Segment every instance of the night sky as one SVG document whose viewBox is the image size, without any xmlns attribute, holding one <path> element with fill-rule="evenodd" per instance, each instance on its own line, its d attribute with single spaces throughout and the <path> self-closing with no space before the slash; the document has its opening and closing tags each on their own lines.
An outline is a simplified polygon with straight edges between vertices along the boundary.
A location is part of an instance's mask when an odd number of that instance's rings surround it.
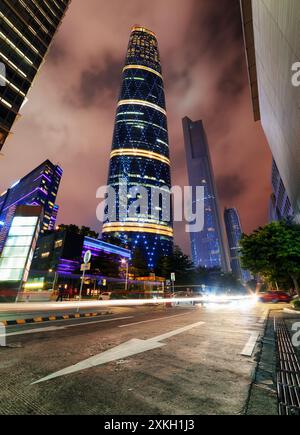
<svg viewBox="0 0 300 435">
<path fill-rule="evenodd" d="M 23 116 L 14 127 L 14 135 L 3 148 L 4 158 L 0 160 L 1 175 L 0 180 L 2 191 L 47 158 L 63 167 L 64 173 L 58 200 L 60 206 L 59 223 L 71 223 L 90 226 L 99 231 L 100 224 L 96 221 L 96 188 L 107 183 L 108 168 L 117 98 L 120 89 L 121 75 L 131 27 L 136 24 L 140 24 L 156 32 L 159 41 L 166 91 L 172 163 L 173 185 L 188 185 L 187 179 L 181 119 L 187 115 L 194 120 L 203 119 L 208 135 L 222 207 L 227 206 L 236 206 L 241 214 L 244 231 L 248 232 L 267 221 L 271 170 L 271 155 L 259 123 L 254 123 L 249 90 L 240 19 L 239 0 L 73 0 L 44 66 L 39 73 L 29 97 L 29 101 L 22 111 Z M 188 238 L 181 223 L 175 226 L 176 242 L 189 252 Z"/>
</svg>

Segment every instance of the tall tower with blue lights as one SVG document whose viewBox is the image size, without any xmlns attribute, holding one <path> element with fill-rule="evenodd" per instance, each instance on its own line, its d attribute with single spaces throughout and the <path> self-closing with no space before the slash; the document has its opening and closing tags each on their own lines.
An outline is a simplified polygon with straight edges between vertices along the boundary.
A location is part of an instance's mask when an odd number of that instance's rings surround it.
<svg viewBox="0 0 300 435">
<path fill-rule="evenodd" d="M 194 264 L 205 268 L 220 268 L 225 272 L 229 272 L 229 262 L 227 246 L 225 242 L 225 236 L 220 211 L 219 201 L 208 139 L 204 126 L 203 121 L 193 121 L 186 116 L 183 120 L 183 126 L 186 154 L 188 174 L 190 185 L 194 189 L 198 187 L 204 187 L 204 196 L 202 199 L 204 203 L 204 227 L 202 231 L 191 233 L 191 240 L 192 256 Z M 195 195 L 195 189 L 192 198 L 193 206 L 196 210 L 196 202 L 200 200 Z"/>
<path fill-rule="evenodd" d="M 128 190 L 141 187 L 147 189 L 148 195 L 148 213 L 140 213 L 134 217 L 130 215 L 120 217 L 120 201 L 118 196 L 116 207 L 116 219 L 104 222 L 103 233 L 104 238 L 111 235 L 120 239 L 133 250 L 137 248 L 143 252 L 150 269 L 154 268 L 159 258 L 171 254 L 173 247 L 173 229 L 171 201 L 162 200 L 154 207 L 152 206 L 153 192 L 158 191 L 167 193 L 171 187 L 171 177 L 169 143 L 164 85 L 157 39 L 153 32 L 141 26 L 134 26 L 131 33 L 122 80 L 121 90 L 117 108 L 110 163 L 108 185 L 114 188 L 116 192 L 120 192 L 121 188 L 125 183 Z M 128 210 L 133 202 L 139 197 L 135 195 L 127 195 L 127 204 Z M 169 217 L 166 217 L 165 208 L 170 208 Z"/>
</svg>

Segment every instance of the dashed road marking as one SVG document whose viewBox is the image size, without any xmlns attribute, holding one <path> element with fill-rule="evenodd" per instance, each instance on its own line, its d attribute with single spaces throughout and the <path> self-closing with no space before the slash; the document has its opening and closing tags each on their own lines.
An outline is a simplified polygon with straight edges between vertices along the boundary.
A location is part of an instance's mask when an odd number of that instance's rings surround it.
<svg viewBox="0 0 300 435">
<path fill-rule="evenodd" d="M 260 333 L 252 333 L 252 334 L 244 348 L 241 354 L 243 356 L 250 357 L 252 356 L 257 342 L 259 337 L 260 337 Z"/>
<path fill-rule="evenodd" d="M 186 316 L 190 314 L 191 313 L 185 313 L 183 314 L 170 316 L 157 318 L 158 319 L 154 319 L 143 321 L 132 323 L 131 323 L 124 325 L 120 325 L 119 328 L 123 328 L 137 325 L 147 323 L 154 322 L 158 322 L 162 320 L 166 320 L 177 317 Z"/>
</svg>

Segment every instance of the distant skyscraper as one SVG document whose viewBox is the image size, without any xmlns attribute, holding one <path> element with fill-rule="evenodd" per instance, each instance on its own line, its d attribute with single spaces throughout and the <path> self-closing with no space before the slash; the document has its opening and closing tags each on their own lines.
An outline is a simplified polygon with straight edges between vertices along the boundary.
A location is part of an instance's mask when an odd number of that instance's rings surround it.
<svg viewBox="0 0 300 435">
<path fill-rule="evenodd" d="M 55 204 L 58 191 L 62 175 L 62 169 L 47 160 L 23 178 L 14 184 L 5 192 L 0 197 L 0 221 L 5 224 L 0 233 L 0 252 L 9 229 L 14 213 L 16 206 L 26 205 L 43 206 L 43 218 L 41 222 L 41 230 L 46 231 L 54 228 L 58 210 Z"/>
<path fill-rule="evenodd" d="M 270 221 L 278 221 L 293 216 L 294 214 L 291 204 L 276 164 L 273 159 L 272 168 L 272 184 L 273 192 L 271 196 L 270 205 Z"/>
<path fill-rule="evenodd" d="M 0 54 L 0 152 L 7 137 L 10 133 L 13 124 L 16 119 L 23 104 L 34 79 L 46 56 L 48 49 L 69 5 L 70 0 L 35 0 L 29 1 L 1 0 L 0 5 L 0 46 L 1 44 Z"/>
<path fill-rule="evenodd" d="M 293 85 L 292 80 L 292 65 L 300 60 L 300 36 L 299 32 L 300 12 L 300 0 L 241 0 L 242 12 L 248 68 L 255 120 L 260 120 L 268 141 L 282 181 L 293 209 L 296 221 L 300 222 L 300 88 Z"/>
<path fill-rule="evenodd" d="M 250 280 L 251 276 L 249 272 L 242 269 L 240 255 L 240 248 L 239 244 L 243 233 L 239 215 L 237 210 L 234 208 L 230 208 L 224 210 L 224 218 L 227 235 L 229 248 L 230 252 L 230 256 L 231 268 L 233 273 L 236 277 L 242 281 L 246 282 Z"/>
<path fill-rule="evenodd" d="M 163 202 L 156 210 L 157 214 L 153 214 L 151 191 L 168 190 L 171 186 L 169 144 L 164 86 L 157 39 L 153 32 L 142 27 L 137 26 L 132 29 L 122 80 L 122 86 L 117 109 L 110 164 L 108 184 L 119 192 L 126 182 L 128 189 L 144 187 L 148 191 L 149 207 L 148 213 L 141 214 L 137 217 L 120 217 L 120 212 L 122 197 L 116 205 L 117 213 L 116 221 L 105 222 L 103 228 L 104 237 L 111 234 L 121 239 L 131 248 L 139 248 L 144 252 L 149 267 L 153 268 L 160 257 L 170 254 L 173 248 L 173 235 L 172 212 L 167 220 L 163 216 L 163 208 L 168 205 Z M 138 196 L 128 194 L 128 207 L 137 200 Z"/>
<path fill-rule="evenodd" d="M 202 121 L 192 122 L 187 116 L 183 121 L 183 125 L 187 162 L 189 181 L 190 185 L 194 188 L 203 186 L 205 194 L 204 200 L 205 214 L 204 228 L 202 232 L 195 233 L 191 233 L 192 255 L 193 260 L 196 266 L 202 266 L 208 268 L 220 267 L 225 271 L 229 270 L 228 257 L 224 237 L 224 233 L 221 218 L 214 176 L 209 147 L 205 130 Z M 195 198 L 193 198 L 193 203 L 195 202 Z"/>
</svg>

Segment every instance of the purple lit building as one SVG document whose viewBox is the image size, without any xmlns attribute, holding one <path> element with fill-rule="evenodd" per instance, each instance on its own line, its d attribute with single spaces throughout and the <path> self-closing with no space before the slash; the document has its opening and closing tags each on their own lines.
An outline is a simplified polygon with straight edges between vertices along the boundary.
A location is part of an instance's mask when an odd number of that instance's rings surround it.
<svg viewBox="0 0 300 435">
<path fill-rule="evenodd" d="M 84 254 L 88 251 L 91 251 L 93 257 L 98 257 L 102 254 L 112 255 L 128 261 L 131 257 L 131 252 L 127 249 L 104 242 L 100 240 L 87 237 L 66 230 L 64 231 L 56 231 L 43 235 L 39 238 L 32 265 L 32 272 L 39 272 L 53 270 L 57 272 L 60 276 L 64 276 L 71 275 L 78 272 L 83 261 Z"/>
<path fill-rule="evenodd" d="M 0 195 L 0 220 L 3 224 L 0 235 L 0 253 L 13 217 L 13 212 L 16 206 L 25 205 L 42 206 L 43 214 L 41 224 L 41 231 L 43 232 L 54 229 L 58 212 L 58 208 L 55 204 L 58 191 L 63 171 L 59 166 L 55 165 L 47 160 L 40 165 L 20 180 L 16 182 L 6 191 Z"/>
</svg>

